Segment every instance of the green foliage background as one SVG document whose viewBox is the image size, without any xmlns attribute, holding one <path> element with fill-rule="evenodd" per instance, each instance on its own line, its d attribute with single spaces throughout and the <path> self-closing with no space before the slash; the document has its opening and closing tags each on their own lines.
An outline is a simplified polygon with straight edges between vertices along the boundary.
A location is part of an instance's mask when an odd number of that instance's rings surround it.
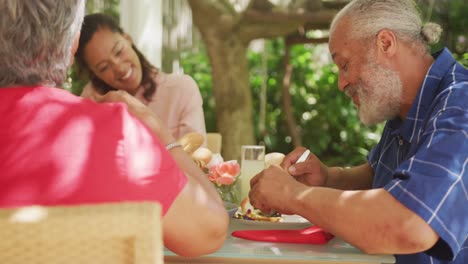
<svg viewBox="0 0 468 264">
<path fill-rule="evenodd" d="M 354 165 L 364 162 L 371 147 L 378 141 L 382 125 L 367 128 L 360 124 L 356 110 L 352 103 L 337 87 L 337 68 L 332 64 L 317 61 L 324 49 L 315 45 L 297 45 L 291 49 L 291 61 L 293 69 L 292 83 L 290 89 L 294 115 L 298 125 L 302 130 L 302 139 L 303 145 L 309 148 L 327 164 Z M 262 134 L 257 125 L 255 129 L 257 142 L 264 142 L 268 152 L 278 151 L 286 154 L 294 148 L 289 137 L 281 104 L 281 84 L 283 76 L 282 61 L 284 49 L 284 43 L 280 40 L 267 41 L 266 46 L 268 57 L 267 99 L 265 125 L 266 133 Z M 185 72 L 193 77 L 199 85 L 203 97 L 206 122 L 208 131 L 216 131 L 216 124 L 214 108 L 215 104 L 212 94 L 211 71 L 206 54 L 202 51 L 183 54 L 182 65 Z M 250 71 L 250 82 L 254 103 L 254 112 L 258 114 L 260 105 L 259 99 L 263 80 L 262 54 L 250 51 L 248 55 Z M 254 115 L 254 124 L 260 123 L 259 115 Z"/>
<path fill-rule="evenodd" d="M 315 45 L 295 45 L 291 51 L 291 62 L 293 66 L 293 73 L 290 90 L 292 97 L 293 112 L 298 125 L 302 128 L 302 139 L 303 145 L 309 148 L 327 164 L 332 165 L 351 166 L 364 162 L 369 151 L 378 142 L 384 124 L 370 127 L 366 127 L 360 123 L 356 109 L 351 100 L 337 88 L 337 69 L 335 65 L 330 63 L 322 63 L 317 60 L 324 51 L 323 47 Z M 264 142 L 268 152 L 278 152 L 287 153 L 294 148 L 289 137 L 281 104 L 281 84 L 283 75 L 282 62 L 284 50 L 284 43 L 280 40 L 267 41 L 266 50 L 268 55 L 267 67 L 268 71 L 265 134 L 261 133 L 258 126 L 255 127 L 256 138 L 257 142 Z M 212 92 L 211 67 L 204 49 L 182 54 L 182 65 L 185 72 L 193 77 L 199 86 L 204 100 L 204 108 L 207 131 L 216 131 L 215 101 Z M 248 55 L 250 71 L 250 86 L 252 90 L 254 114 L 259 112 L 260 104 L 259 100 L 263 79 L 262 54 L 250 51 Z M 468 67 L 468 52 L 460 56 L 454 55 L 461 63 Z M 259 115 L 255 114 L 254 119 L 254 124 L 260 124 Z"/>
<path fill-rule="evenodd" d="M 290 90 L 292 97 L 293 112 L 298 125 L 302 130 L 302 139 L 303 145 L 311 149 L 327 164 L 354 165 L 364 162 L 369 151 L 379 140 L 383 125 L 366 127 L 361 124 L 357 115 L 357 111 L 350 100 L 337 88 L 337 68 L 332 64 L 323 64 L 317 59 L 325 51 L 316 45 L 295 45 L 291 51 L 291 62 L 293 66 L 293 73 Z M 281 65 L 284 52 L 284 43 L 280 40 L 268 40 L 265 51 L 268 55 L 267 68 L 267 99 L 265 127 L 265 131 L 263 135 L 258 126 L 255 127 L 256 138 L 257 142 L 264 142 L 268 152 L 276 151 L 286 153 L 293 149 L 287 130 L 284 114 L 281 108 L 281 83 L 284 72 Z M 439 2 L 429 4 L 425 1 L 419 0 L 418 3 L 426 20 L 434 21 L 441 24 L 445 31 L 440 44 L 432 47 L 433 52 L 447 45 L 453 47 L 454 55 L 461 63 L 468 67 L 468 56 L 465 43 L 457 40 L 466 35 L 466 26 L 468 6 L 461 0 L 443 0 Z M 216 131 L 215 103 L 212 94 L 211 69 L 204 49 L 182 54 L 182 63 L 185 73 L 192 75 L 200 87 L 204 101 L 205 117 L 208 131 Z M 250 71 L 250 85 L 254 102 L 254 114 L 259 112 L 260 104 L 259 99 L 263 79 L 262 54 L 250 51 L 248 55 Z M 259 117 L 258 113 L 254 117 L 254 124 L 260 124 Z"/>
</svg>

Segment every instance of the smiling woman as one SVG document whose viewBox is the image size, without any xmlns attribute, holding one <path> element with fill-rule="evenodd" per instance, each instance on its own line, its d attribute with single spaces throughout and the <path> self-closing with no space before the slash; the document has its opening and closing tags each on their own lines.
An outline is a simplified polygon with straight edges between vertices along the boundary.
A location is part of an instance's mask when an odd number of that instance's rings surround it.
<svg viewBox="0 0 468 264">
<path fill-rule="evenodd" d="M 190 132 L 197 132 L 205 136 L 206 132 L 202 103 L 202 99 L 198 86 L 190 76 L 186 75 L 167 74 L 160 71 L 148 62 L 144 56 L 134 45 L 130 36 L 123 31 L 112 18 L 98 13 L 85 16 L 78 47 L 75 57 L 80 75 L 87 75 L 90 81 L 83 90 L 82 96 L 97 100 L 101 95 L 113 90 L 123 90 L 134 96 L 146 105 L 162 119 L 175 138 L 179 138 Z"/>
<path fill-rule="evenodd" d="M 132 48 L 132 43 L 130 37 L 126 34 L 115 33 L 104 28 L 100 28 L 93 35 L 86 46 L 83 49 L 84 58 L 90 70 L 100 79 L 114 89 L 125 90 L 134 96 L 141 83 L 146 81 L 142 79 L 142 66 L 137 54 Z M 96 87 L 105 91 L 105 87 Z M 153 87 L 153 92 L 155 84 L 150 82 Z"/>
</svg>

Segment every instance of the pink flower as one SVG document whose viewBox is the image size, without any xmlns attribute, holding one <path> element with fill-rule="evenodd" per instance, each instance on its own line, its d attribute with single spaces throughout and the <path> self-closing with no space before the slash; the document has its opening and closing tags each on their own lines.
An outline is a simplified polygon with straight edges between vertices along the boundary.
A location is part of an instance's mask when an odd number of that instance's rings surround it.
<svg viewBox="0 0 468 264">
<path fill-rule="evenodd" d="M 227 161 L 216 164 L 212 166 L 211 167 L 208 176 L 210 180 L 218 185 L 230 185 L 235 181 L 237 177 L 240 173 L 240 166 L 236 160 L 229 160 L 231 161 Z"/>
</svg>

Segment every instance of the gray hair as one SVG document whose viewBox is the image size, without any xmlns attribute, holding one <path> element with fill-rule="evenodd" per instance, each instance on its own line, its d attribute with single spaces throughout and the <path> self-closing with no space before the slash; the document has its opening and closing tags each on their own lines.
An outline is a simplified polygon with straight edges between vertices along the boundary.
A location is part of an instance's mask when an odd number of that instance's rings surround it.
<svg viewBox="0 0 468 264">
<path fill-rule="evenodd" d="M 80 30 L 84 15 L 84 0 L 3 0 L 0 12 L 0 87 L 23 85 L 25 86 L 38 85 L 61 86 L 64 81 L 71 57 L 71 51 L 76 35 Z"/>
<path fill-rule="evenodd" d="M 340 20 L 345 17 L 349 18 L 352 25 L 350 35 L 356 39 L 366 39 L 377 35 L 380 30 L 385 29 L 393 31 L 399 39 L 411 43 L 422 44 L 426 51 L 429 44 L 434 44 L 438 42 L 442 31 L 441 27 L 434 23 L 423 24 L 419 10 L 416 4 L 413 0 L 353 0 L 337 14 L 332 22 L 330 29 L 332 33 Z"/>
</svg>

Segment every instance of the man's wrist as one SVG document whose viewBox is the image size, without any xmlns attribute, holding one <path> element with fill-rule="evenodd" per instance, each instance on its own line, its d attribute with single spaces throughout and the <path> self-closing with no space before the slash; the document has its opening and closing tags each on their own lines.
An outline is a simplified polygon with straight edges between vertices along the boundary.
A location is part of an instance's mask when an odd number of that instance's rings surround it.
<svg viewBox="0 0 468 264">
<path fill-rule="evenodd" d="M 325 186 L 328 187 L 335 188 L 337 183 L 340 182 L 341 176 L 342 178 L 342 173 L 344 172 L 344 168 L 342 167 L 327 167 L 326 172 L 327 170 L 327 174 L 325 182 Z"/>
</svg>

